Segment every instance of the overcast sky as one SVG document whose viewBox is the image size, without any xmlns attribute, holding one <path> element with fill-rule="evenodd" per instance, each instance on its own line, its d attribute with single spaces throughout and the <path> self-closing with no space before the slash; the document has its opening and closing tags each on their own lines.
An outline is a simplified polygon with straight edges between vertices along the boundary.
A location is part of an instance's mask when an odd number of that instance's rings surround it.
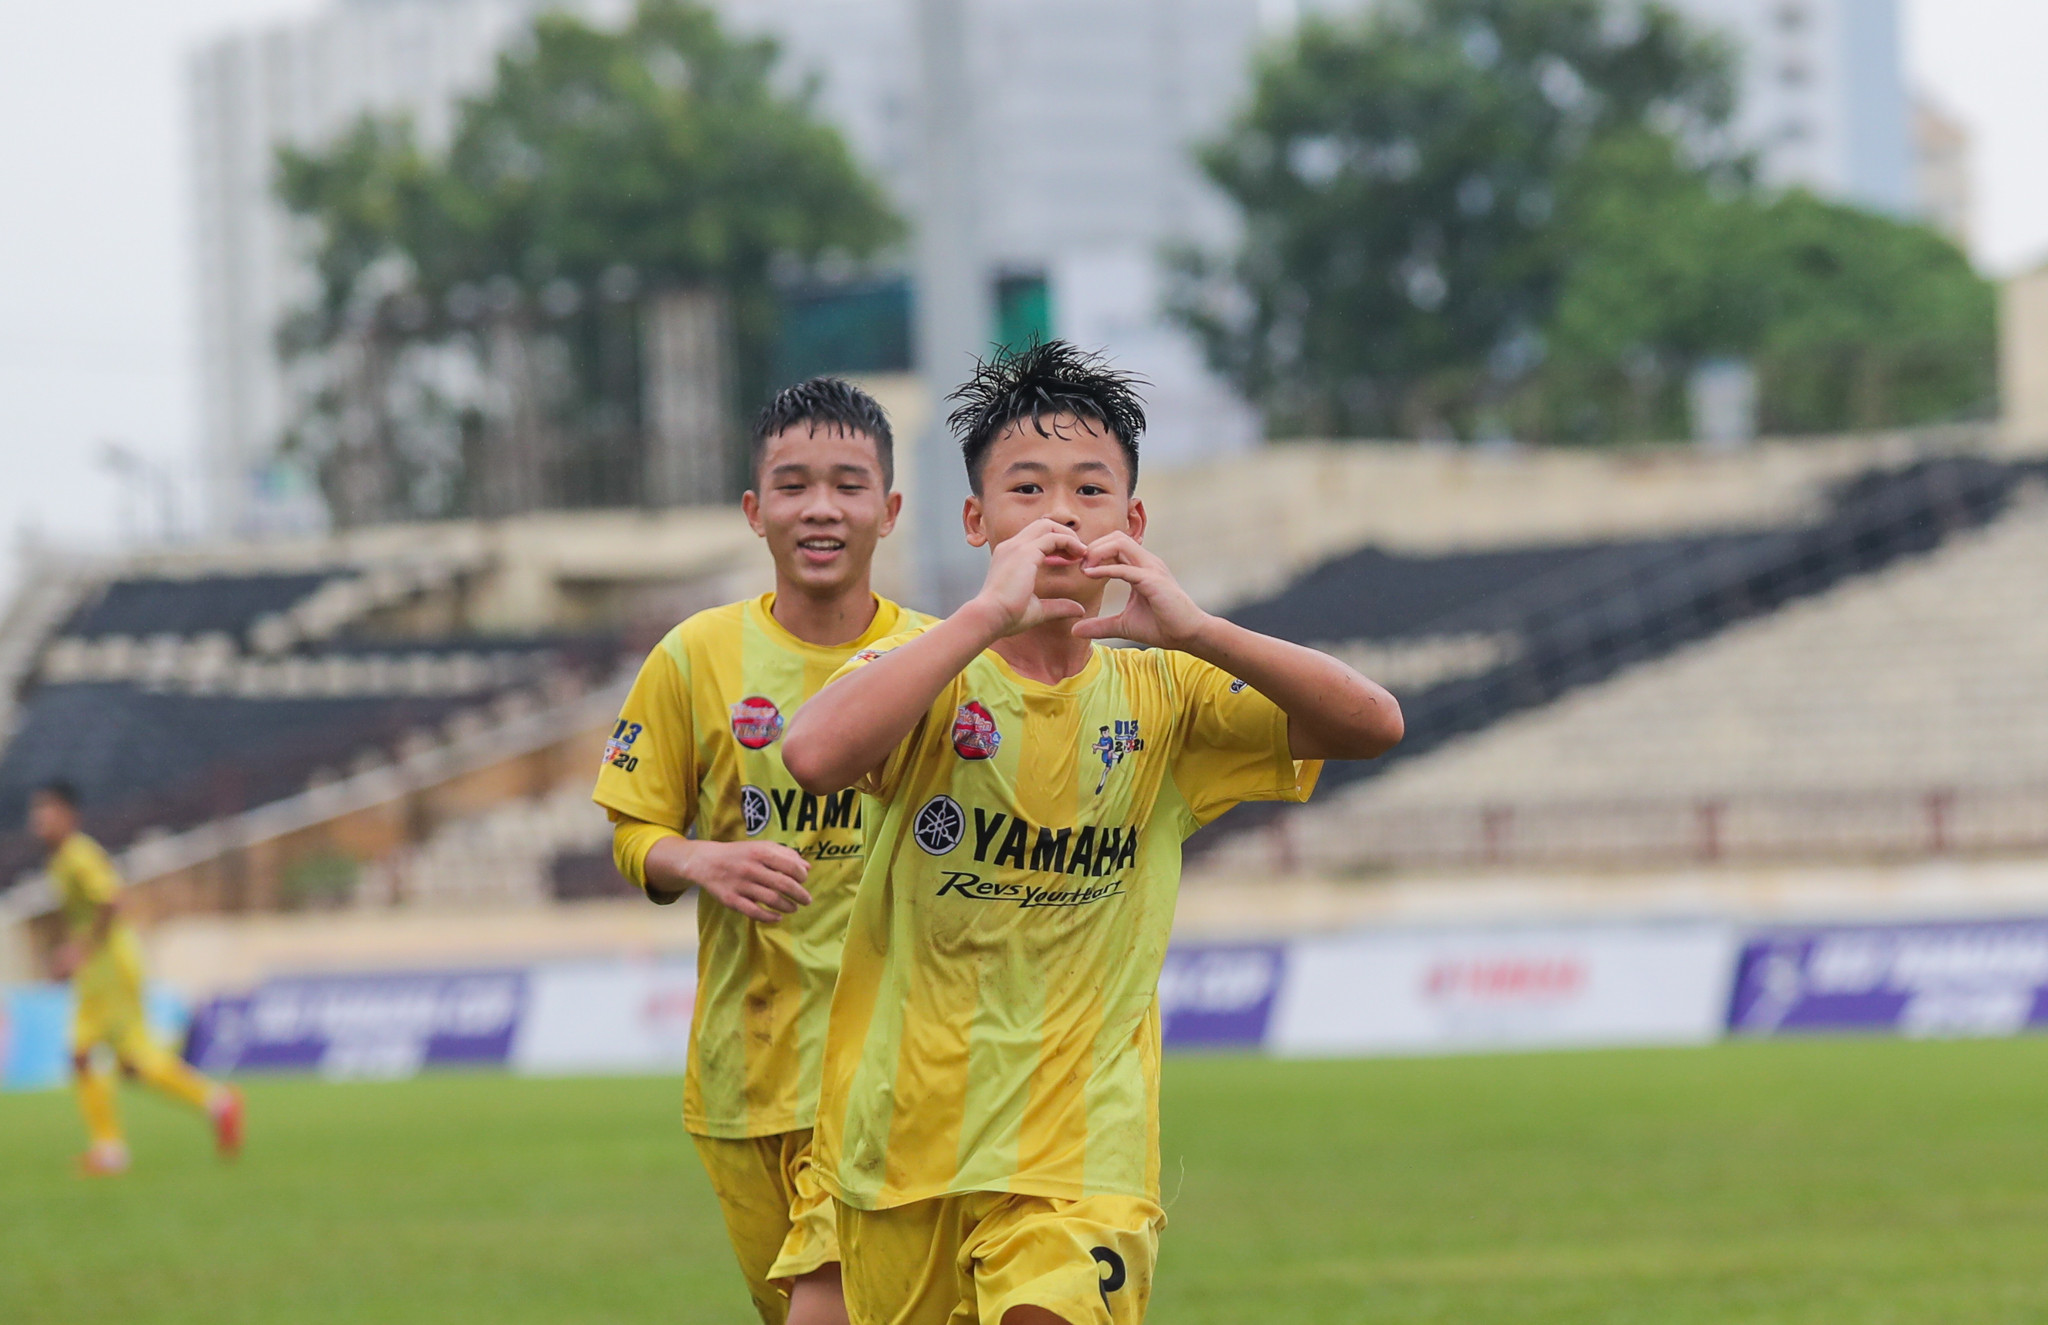
<svg viewBox="0 0 2048 1325">
<path fill-rule="evenodd" d="M 12 584 L 15 545 L 26 532 L 68 544 L 106 546 L 120 535 L 119 487 L 98 460 L 106 440 L 117 439 L 153 456 L 190 483 L 197 440 L 196 365 L 182 67 L 193 44 L 224 29 L 307 13 L 318 0 L 0 0 L 7 38 L 0 49 L 0 476 L 0 595 Z M 2048 257 L 2048 81 L 2040 57 L 2048 48 L 2048 0 L 1906 0 L 1909 76 L 1960 119 L 1974 135 L 1977 217 L 1974 250 L 1982 266 L 2001 273 Z"/>
</svg>

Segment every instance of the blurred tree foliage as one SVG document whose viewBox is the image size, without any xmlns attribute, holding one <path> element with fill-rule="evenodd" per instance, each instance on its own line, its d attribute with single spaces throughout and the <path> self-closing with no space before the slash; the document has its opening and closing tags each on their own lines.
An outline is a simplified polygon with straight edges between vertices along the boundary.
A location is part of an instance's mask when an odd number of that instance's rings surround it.
<svg viewBox="0 0 2048 1325">
<path fill-rule="evenodd" d="M 1176 313 L 1203 339 L 1212 361 L 1264 406 L 1277 434 L 1451 436 L 1592 442 L 1683 435 L 1690 372 L 1705 359 L 1739 358 L 1755 366 L 1766 430 L 1811 431 L 1944 420 L 1983 411 L 1993 391 L 1993 291 L 1952 244 L 1929 229 L 1794 193 L 1764 193 L 1729 139 L 1731 53 L 1657 5 L 1633 8 L 1595 0 L 1408 0 L 1344 21 L 1311 18 L 1259 60 L 1250 106 L 1201 157 L 1209 176 L 1243 209 L 1245 237 L 1233 255 L 1177 254 Z"/>
<path fill-rule="evenodd" d="M 778 86 L 773 43 L 727 36 L 708 7 L 679 0 L 643 0 L 630 24 L 613 31 L 552 14 L 499 60 L 493 86 L 464 105 L 445 149 L 423 149 L 406 123 L 366 119 L 319 152 L 282 151 L 277 189 L 286 206 L 309 222 L 318 295 L 282 332 L 283 352 L 303 365 L 305 410 L 288 443 L 317 463 L 331 503 L 359 513 L 440 514 L 474 510 L 473 455 L 486 438 L 493 377 L 546 378 L 549 425 L 564 456 L 554 472 L 571 501 L 614 502 L 630 484 L 639 431 L 641 306 L 663 290 L 714 290 L 729 311 L 740 403 L 764 392 L 776 316 L 771 272 L 780 264 L 869 254 L 899 238 L 901 223 L 804 91 Z M 377 456 L 370 466 L 328 463 L 349 452 Z M 347 492 L 350 483 L 387 485 L 380 493 Z M 516 358 L 502 353 L 508 334 L 519 342 Z"/>
</svg>

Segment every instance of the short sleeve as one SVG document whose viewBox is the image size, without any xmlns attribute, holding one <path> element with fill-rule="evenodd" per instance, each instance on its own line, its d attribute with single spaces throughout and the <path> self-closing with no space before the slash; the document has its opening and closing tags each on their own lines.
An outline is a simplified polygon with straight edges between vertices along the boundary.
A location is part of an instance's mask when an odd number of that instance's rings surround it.
<svg viewBox="0 0 2048 1325">
<path fill-rule="evenodd" d="M 1183 710 L 1182 734 L 1173 764 L 1173 775 L 1197 826 L 1208 823 L 1240 802 L 1264 800 L 1305 802 L 1313 791 L 1323 766 L 1320 760 L 1294 760 L 1290 749 L 1287 713 L 1251 687 L 1210 664 L 1183 654 L 1174 659 Z"/>
<path fill-rule="evenodd" d="M 610 811 L 681 832 L 690 828 L 698 803 L 701 775 L 690 686 L 688 653 L 680 630 L 667 636 L 647 657 L 605 743 L 593 800 Z"/>
<path fill-rule="evenodd" d="M 953 686 L 949 684 L 927 712 L 878 768 L 861 777 L 854 785 L 855 789 L 867 795 L 885 799 L 892 795 L 915 757 L 915 753 L 933 727 L 933 713 L 949 712 Z M 915 629 L 882 639 L 854 653 L 828 680 L 828 685 L 860 669 L 918 636 L 929 626 L 928 622 Z"/>
</svg>

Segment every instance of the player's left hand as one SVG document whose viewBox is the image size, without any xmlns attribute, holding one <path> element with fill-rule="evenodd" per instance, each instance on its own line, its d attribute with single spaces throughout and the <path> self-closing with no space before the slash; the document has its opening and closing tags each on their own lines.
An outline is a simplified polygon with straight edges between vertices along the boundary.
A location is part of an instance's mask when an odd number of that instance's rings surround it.
<svg viewBox="0 0 2048 1325">
<path fill-rule="evenodd" d="M 1178 583 L 1162 559 L 1147 550 L 1128 533 L 1114 532 L 1090 542 L 1083 560 L 1083 573 L 1093 578 L 1122 580 L 1131 587 L 1130 598 L 1122 611 L 1112 616 L 1091 618 L 1075 623 L 1073 634 L 1089 638 L 1120 638 L 1155 647 L 1187 649 L 1211 619 Z"/>
</svg>

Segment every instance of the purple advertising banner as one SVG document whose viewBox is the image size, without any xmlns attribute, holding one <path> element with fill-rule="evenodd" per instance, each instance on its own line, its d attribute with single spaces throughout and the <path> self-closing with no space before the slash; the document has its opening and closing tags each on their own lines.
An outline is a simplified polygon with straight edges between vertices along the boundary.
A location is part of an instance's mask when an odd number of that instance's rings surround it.
<svg viewBox="0 0 2048 1325">
<path fill-rule="evenodd" d="M 1732 1033 L 1754 1035 L 1853 1030 L 1878 1030 L 1918 1036 L 2005 1035 L 2048 1025 L 2048 920 L 1835 927 L 1766 933 L 1752 937 L 1741 950 L 1731 994 L 1728 1024 Z"/>
<path fill-rule="evenodd" d="M 250 994 L 216 999 L 200 1009 L 192 1024 L 186 1055 L 203 1070 L 219 1073 L 247 1070 L 317 1071 L 332 1076 L 405 1077 L 428 1065 L 505 1065 L 527 1000 L 527 976 L 516 969 L 301 977 L 270 980 Z"/>
<path fill-rule="evenodd" d="M 1224 1047 L 1260 1047 L 1265 1043 L 1270 1017 L 1285 968 L 1284 948 L 1277 944 L 1177 946 L 1168 950 L 1159 985 L 1164 1045 L 1169 1048 Z"/>
</svg>

